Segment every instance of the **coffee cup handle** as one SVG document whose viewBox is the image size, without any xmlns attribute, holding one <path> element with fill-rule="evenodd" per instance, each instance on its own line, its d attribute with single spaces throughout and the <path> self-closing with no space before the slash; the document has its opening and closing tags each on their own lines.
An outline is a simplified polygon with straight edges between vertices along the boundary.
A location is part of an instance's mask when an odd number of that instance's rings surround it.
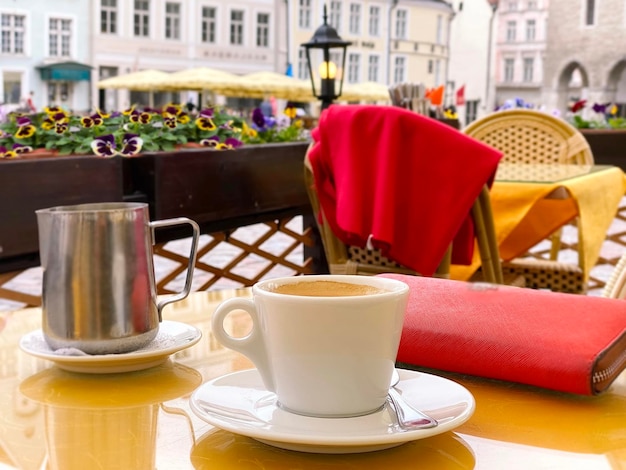
<svg viewBox="0 0 626 470">
<path fill-rule="evenodd" d="M 246 356 L 254 363 L 258 370 L 265 386 L 267 390 L 274 392 L 275 388 L 271 372 L 271 365 L 267 353 L 266 346 L 261 333 L 261 327 L 256 306 L 252 300 L 241 298 L 233 298 L 225 301 L 220 304 L 212 315 L 212 332 L 215 337 L 221 344 Z M 234 337 L 225 331 L 224 326 L 224 321 L 228 314 L 235 310 L 243 310 L 248 313 L 252 321 L 251 331 L 246 336 L 239 338 Z"/>
</svg>

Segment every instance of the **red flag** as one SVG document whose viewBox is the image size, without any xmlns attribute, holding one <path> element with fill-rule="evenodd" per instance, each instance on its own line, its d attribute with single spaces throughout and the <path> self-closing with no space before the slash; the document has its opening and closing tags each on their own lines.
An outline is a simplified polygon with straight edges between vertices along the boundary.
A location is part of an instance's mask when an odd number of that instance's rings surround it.
<svg viewBox="0 0 626 470">
<path fill-rule="evenodd" d="M 456 104 L 457 106 L 464 105 L 465 103 L 465 99 L 464 95 L 465 89 L 465 85 L 463 85 L 457 90 L 456 95 Z"/>
</svg>

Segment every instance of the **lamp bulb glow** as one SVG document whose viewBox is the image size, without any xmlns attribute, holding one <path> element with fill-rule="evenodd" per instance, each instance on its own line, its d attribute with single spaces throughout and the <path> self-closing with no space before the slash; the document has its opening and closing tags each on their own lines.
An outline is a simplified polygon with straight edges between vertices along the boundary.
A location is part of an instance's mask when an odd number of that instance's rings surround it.
<svg viewBox="0 0 626 470">
<path fill-rule="evenodd" d="M 331 61 L 325 61 L 320 64 L 319 71 L 321 79 L 328 79 L 328 78 L 332 79 L 336 78 L 337 68 L 335 64 Z"/>
</svg>

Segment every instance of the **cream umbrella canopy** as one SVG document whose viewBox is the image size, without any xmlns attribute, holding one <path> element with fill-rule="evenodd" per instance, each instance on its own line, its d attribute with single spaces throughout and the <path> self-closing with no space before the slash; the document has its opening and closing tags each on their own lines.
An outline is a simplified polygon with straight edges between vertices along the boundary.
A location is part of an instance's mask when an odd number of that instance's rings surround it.
<svg viewBox="0 0 626 470">
<path fill-rule="evenodd" d="M 126 89 L 136 91 L 151 91 L 165 89 L 160 87 L 163 82 L 169 75 L 168 73 L 152 69 L 140 71 L 108 78 L 97 82 L 97 87 L 100 88 Z"/>
<path fill-rule="evenodd" d="M 312 93 L 309 82 L 284 75 L 276 72 L 263 71 L 252 73 L 238 77 L 230 86 L 220 92 L 227 96 L 233 96 L 257 98 L 261 98 L 272 96 L 278 99 L 282 99 L 294 101 L 312 101 L 316 100 Z"/>
<path fill-rule="evenodd" d="M 342 101 L 390 101 L 389 89 L 387 85 L 375 82 L 364 82 L 356 84 L 346 84 L 342 90 L 342 94 L 338 99 Z"/>
<path fill-rule="evenodd" d="M 208 90 L 221 94 L 221 91 L 231 86 L 232 82 L 237 80 L 238 76 L 231 73 L 206 67 L 197 67 L 176 72 L 168 75 L 160 84 L 164 89 L 171 90 L 190 90 L 201 91 Z"/>
</svg>

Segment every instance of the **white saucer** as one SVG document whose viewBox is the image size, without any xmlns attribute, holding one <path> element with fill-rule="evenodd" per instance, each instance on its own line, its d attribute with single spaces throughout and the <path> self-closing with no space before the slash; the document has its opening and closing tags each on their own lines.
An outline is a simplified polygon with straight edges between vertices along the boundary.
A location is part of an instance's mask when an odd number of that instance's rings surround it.
<svg viewBox="0 0 626 470">
<path fill-rule="evenodd" d="M 58 367 L 73 372 L 94 373 L 101 374 L 127 372 L 141 370 L 156 366 L 166 361 L 170 355 L 195 344 L 199 341 L 202 335 L 200 331 L 192 325 L 171 321 L 161 321 L 157 336 L 150 344 L 138 350 L 121 354 L 93 355 L 64 355 L 56 353 L 49 346 L 44 339 L 42 330 L 37 330 L 23 336 L 20 341 L 20 348 L 28 354 L 55 362 Z"/>
<path fill-rule="evenodd" d="M 386 404 L 382 410 L 369 415 L 351 418 L 313 418 L 290 413 L 277 406 L 275 394 L 264 389 L 256 368 L 223 376 L 201 385 L 192 395 L 190 401 L 191 409 L 202 419 L 219 428 L 250 437 L 273 446 L 291 450 L 320 453 L 350 453 L 374 451 L 389 448 L 411 441 L 439 434 L 455 428 L 469 419 L 475 408 L 474 398 L 468 390 L 456 382 L 437 376 L 409 370 L 399 369 L 400 381 L 396 386 L 411 405 L 426 412 L 438 421 L 439 425 L 433 428 L 405 431 L 398 426 L 393 413 Z"/>
</svg>

